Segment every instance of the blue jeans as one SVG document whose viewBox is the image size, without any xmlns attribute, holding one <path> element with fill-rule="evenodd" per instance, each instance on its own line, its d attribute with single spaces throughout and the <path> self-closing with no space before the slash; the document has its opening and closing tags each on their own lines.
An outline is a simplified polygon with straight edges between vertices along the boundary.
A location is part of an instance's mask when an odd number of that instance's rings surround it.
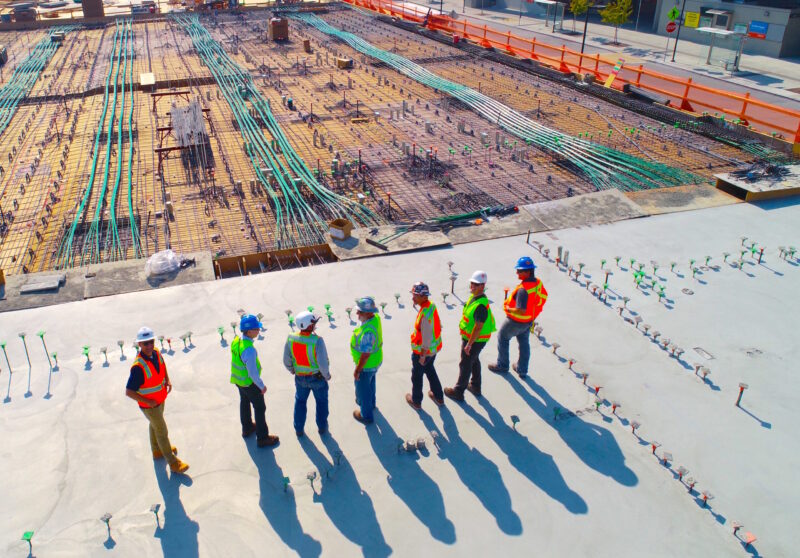
<svg viewBox="0 0 800 558">
<path fill-rule="evenodd" d="M 498 348 L 497 367 L 502 371 L 508 371 L 509 367 L 509 347 L 511 338 L 516 338 L 519 344 L 519 358 L 517 366 L 517 372 L 521 375 L 526 375 L 528 371 L 528 367 L 530 356 L 530 334 L 531 322 L 521 323 L 506 319 L 499 331 L 498 336 Z"/>
<path fill-rule="evenodd" d="M 312 376 L 296 376 L 295 377 L 296 392 L 294 412 L 294 427 L 296 432 L 302 432 L 306 421 L 307 411 L 307 401 L 311 392 L 313 392 L 316 405 L 316 422 L 317 426 L 320 431 L 326 431 L 328 427 L 328 383 L 324 378 Z"/>
<path fill-rule="evenodd" d="M 356 402 L 359 405 L 362 419 L 368 422 L 373 420 L 373 412 L 376 405 L 376 382 L 375 378 L 378 368 L 372 369 L 363 369 L 359 376 L 359 379 L 354 381 L 355 386 Z"/>
</svg>

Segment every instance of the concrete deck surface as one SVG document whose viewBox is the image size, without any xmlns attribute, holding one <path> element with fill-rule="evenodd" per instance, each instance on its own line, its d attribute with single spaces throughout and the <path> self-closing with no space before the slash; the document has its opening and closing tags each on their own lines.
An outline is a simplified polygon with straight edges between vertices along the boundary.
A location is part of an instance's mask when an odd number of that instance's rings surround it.
<svg viewBox="0 0 800 558">
<path fill-rule="evenodd" d="M 705 556 L 792 556 L 800 487 L 796 484 L 798 387 L 794 377 L 800 264 L 777 257 L 777 247 L 797 243 L 800 209 L 796 198 L 779 202 L 734 205 L 533 234 L 554 255 L 559 244 L 570 250 L 570 264 L 584 263 L 590 286 L 602 282 L 601 258 L 612 271 L 608 301 L 602 303 L 585 287 L 586 275 L 573 280 L 519 236 L 436 249 L 120 295 L 3 314 L 0 329 L 14 372 L 10 377 L 1 359 L 0 385 L 11 396 L 0 408 L 0 499 L 6 512 L 0 520 L 0 555 L 26 556 L 22 533 L 34 529 L 33 548 L 36 556 L 489 556 Z M 437 408 L 425 397 L 421 413 L 409 408 L 403 397 L 410 389 L 409 334 L 414 314 L 407 291 L 415 280 L 429 281 L 444 324 L 444 348 L 436 364 L 444 385 L 452 385 L 457 375 L 459 302 L 452 294 L 444 304 L 440 293 L 449 289 L 448 260 L 458 274 L 455 294 L 465 299 L 469 274 L 476 268 L 487 270 L 495 314 L 501 314 L 502 288 L 514 284 L 513 264 L 522 253 L 534 256 L 550 296 L 541 320 L 542 339 L 533 338 L 531 377 L 497 376 L 484 369 L 497 356 L 494 338 L 483 352 L 484 397 Z M 332 356 L 330 435 L 319 437 L 313 424 L 313 402 L 303 440 L 296 439 L 291 422 L 294 389 L 291 376 L 278 363 L 289 327 L 283 310 L 331 304 L 336 320 L 319 324 Z M 170 475 L 164 462 L 150 459 L 146 420 L 124 393 L 135 332 L 144 323 L 171 339 L 173 351 L 165 357 L 174 386 L 165 408 L 172 440 L 191 467 L 189 476 Z M 259 449 L 239 437 L 236 390 L 228 383 L 230 326 L 239 309 L 265 313 L 265 338 L 257 343 L 267 385 L 267 420 L 282 442 L 276 449 Z M 348 341 L 352 329 L 344 310 L 365 293 L 387 303 L 384 319 L 385 361 L 377 377 L 377 424 L 365 427 L 353 421 L 353 389 Z M 722 261 L 724 251 L 738 260 L 742 235 L 768 248 L 760 265 L 746 255 L 742 271 Z M 645 272 L 665 287 L 666 299 L 659 304 L 652 288 L 634 289 L 629 258 L 646 263 Z M 686 351 L 680 360 L 672 358 L 634 324 L 636 315 Z M 36 333 L 40 328 L 59 361 L 47 398 L 48 364 Z M 398 440 L 425 438 L 426 452 L 398 453 Z M 749 549 L 731 533 L 734 520 L 759 538 Z M 650 453 L 653 439 L 675 457 L 666 466 Z M 693 494 L 676 477 L 681 464 L 698 483 Z M 706 383 L 693 373 L 695 361 L 712 370 Z M 739 382 L 748 382 L 741 409 L 734 406 Z M 184 351 L 179 335 L 193 330 L 193 345 Z M 26 330 L 31 372 L 19 337 Z M 702 489 L 714 494 L 707 508 L 700 503 Z M 112 513 L 110 539 L 100 516 Z M 91 366 L 80 353 L 84 344 L 91 345 Z M 105 367 L 99 347 L 108 346 L 110 364 Z M 701 271 L 694 279 L 688 271 L 690 258 Z M 638 437 L 631 433 L 631 420 L 642 422 Z M 116 340 L 125 340 L 125 360 L 121 360 Z M 161 503 L 158 522 L 148 508 Z M 227 329 L 223 343 L 215 329 L 222 324 Z M 593 386 L 601 386 L 598 412 Z M 631 298 L 620 315 L 621 296 Z M 318 472 L 313 488 L 305 476 Z M 622 403 L 614 416 L 610 403 Z M 654 274 L 650 260 L 662 264 Z"/>
</svg>

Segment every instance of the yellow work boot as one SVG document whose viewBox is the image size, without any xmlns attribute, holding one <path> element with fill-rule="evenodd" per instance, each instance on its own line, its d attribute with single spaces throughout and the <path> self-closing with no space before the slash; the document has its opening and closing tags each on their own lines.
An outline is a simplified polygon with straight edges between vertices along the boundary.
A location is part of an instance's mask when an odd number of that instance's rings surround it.
<svg viewBox="0 0 800 558">
<path fill-rule="evenodd" d="M 183 473 L 189 469 L 189 465 L 185 463 L 178 459 L 175 462 L 170 464 L 170 470 L 174 473 Z"/>
<path fill-rule="evenodd" d="M 153 450 L 153 459 L 160 459 L 164 457 L 163 453 L 159 450 L 155 450 L 154 452 Z M 173 454 L 177 454 L 178 449 L 174 446 L 171 446 L 171 450 Z"/>
</svg>

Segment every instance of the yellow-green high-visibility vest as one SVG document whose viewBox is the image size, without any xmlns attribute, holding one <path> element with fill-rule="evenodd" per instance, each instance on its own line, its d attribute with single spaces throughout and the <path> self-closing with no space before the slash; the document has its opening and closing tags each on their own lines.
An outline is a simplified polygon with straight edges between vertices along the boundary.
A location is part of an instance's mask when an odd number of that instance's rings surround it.
<svg viewBox="0 0 800 558">
<path fill-rule="evenodd" d="M 488 315 L 475 342 L 485 342 L 489 340 L 492 333 L 496 331 L 496 325 L 488 300 L 484 294 L 476 298 L 471 294 L 463 310 L 462 318 L 459 324 L 459 327 L 462 338 L 469 341 L 475 325 L 474 313 L 479 306 L 486 306 Z"/>
<path fill-rule="evenodd" d="M 319 337 L 315 334 L 306 335 L 294 334 L 290 334 L 288 338 L 294 373 L 299 376 L 307 376 L 319 372 L 319 368 L 316 356 L 316 341 Z"/>
<path fill-rule="evenodd" d="M 380 319 L 376 314 L 371 319 L 358 326 L 354 331 L 351 338 L 351 353 L 354 363 L 358 364 L 361 354 L 358 350 L 360 346 L 363 336 L 368 332 L 372 332 L 375 336 L 377 345 L 377 350 L 370 355 L 364 366 L 364 369 L 371 369 L 379 367 L 382 363 L 382 331 Z"/>
<path fill-rule="evenodd" d="M 230 382 L 242 387 L 247 387 L 253 383 L 250 378 L 245 364 L 241 358 L 241 354 L 248 348 L 253 347 L 253 340 L 247 337 L 243 338 L 235 336 L 231 344 L 231 375 Z M 260 377 L 262 368 L 258 356 L 256 360 L 259 375 Z"/>
</svg>

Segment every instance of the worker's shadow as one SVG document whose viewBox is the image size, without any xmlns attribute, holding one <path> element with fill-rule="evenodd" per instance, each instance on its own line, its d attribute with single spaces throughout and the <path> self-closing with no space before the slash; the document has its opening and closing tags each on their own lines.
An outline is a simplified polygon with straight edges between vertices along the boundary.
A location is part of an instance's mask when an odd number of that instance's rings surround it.
<svg viewBox="0 0 800 558">
<path fill-rule="evenodd" d="M 255 439 L 251 437 L 245 441 L 246 448 L 258 470 L 259 476 L 259 505 L 266 518 L 275 532 L 287 546 L 293 550 L 302 558 L 310 557 L 315 558 L 319 557 L 321 553 L 321 543 L 304 532 L 298 518 L 296 502 L 294 493 L 291 488 L 284 490 L 284 473 L 277 463 L 272 449 L 257 447 Z"/>
<path fill-rule="evenodd" d="M 560 472 L 552 456 L 541 451 L 524 436 L 516 432 L 505 422 L 500 414 L 483 396 L 477 400 L 489 416 L 488 420 L 467 404 L 462 406 L 468 416 L 484 429 L 489 436 L 507 456 L 511 465 L 549 496 L 563 505 L 566 510 L 574 514 L 587 514 L 588 506 L 581 496 L 569 487 Z"/>
<path fill-rule="evenodd" d="M 180 486 L 191 486 L 192 482 L 190 477 L 180 474 L 174 474 L 168 476 L 164 460 L 155 460 L 154 467 L 157 481 L 164 503 L 164 519 L 163 526 L 159 524 L 153 536 L 160 539 L 163 556 L 167 558 L 172 557 L 195 557 L 199 556 L 198 539 L 199 525 L 188 516 L 180 498 Z"/>
<path fill-rule="evenodd" d="M 608 429 L 588 423 L 576 416 L 555 429 L 563 440 L 584 463 L 596 471 L 613 479 L 624 486 L 635 486 L 638 482 L 638 478 L 634 472 L 625 465 L 625 459 L 613 435 Z M 510 374 L 502 375 L 515 391 L 545 423 L 552 425 L 550 421 L 554 407 L 565 408 L 543 388 L 535 383 L 529 376 L 519 381 Z M 526 390 L 525 385 L 532 390 L 533 394 Z"/>
<path fill-rule="evenodd" d="M 431 535 L 437 540 L 447 544 L 455 544 L 456 536 L 454 524 L 447 517 L 442 494 L 437 484 L 426 474 L 415 460 L 406 455 L 398 455 L 396 443 L 400 438 L 380 412 L 376 412 L 374 425 L 366 429 L 373 451 L 388 474 L 387 479 L 392 490 L 408 507 L 411 512 L 427 527 Z"/>
<path fill-rule="evenodd" d="M 315 494 L 314 501 L 321 502 L 326 513 L 337 528 L 346 538 L 361 547 L 364 556 L 383 558 L 390 556 L 393 551 L 386 542 L 376 515 L 372 501 L 368 494 L 360 487 L 353 468 L 344 456 L 334 438 L 329 434 L 322 437 L 328 456 L 324 455 L 308 437 L 299 438 L 301 446 L 319 472 L 320 482 L 319 492 Z"/>
<path fill-rule="evenodd" d="M 523 530 L 520 518 L 513 510 L 511 498 L 496 464 L 487 458 L 474 447 L 469 447 L 461 438 L 454 418 L 446 407 L 441 407 L 440 413 L 446 438 L 440 435 L 437 442 L 439 446 L 438 456 L 450 462 L 462 482 L 481 502 L 484 507 L 495 519 L 502 532 L 508 535 L 520 535 Z M 420 411 L 420 416 L 428 431 L 438 431 L 438 427 L 426 412 Z"/>
</svg>

